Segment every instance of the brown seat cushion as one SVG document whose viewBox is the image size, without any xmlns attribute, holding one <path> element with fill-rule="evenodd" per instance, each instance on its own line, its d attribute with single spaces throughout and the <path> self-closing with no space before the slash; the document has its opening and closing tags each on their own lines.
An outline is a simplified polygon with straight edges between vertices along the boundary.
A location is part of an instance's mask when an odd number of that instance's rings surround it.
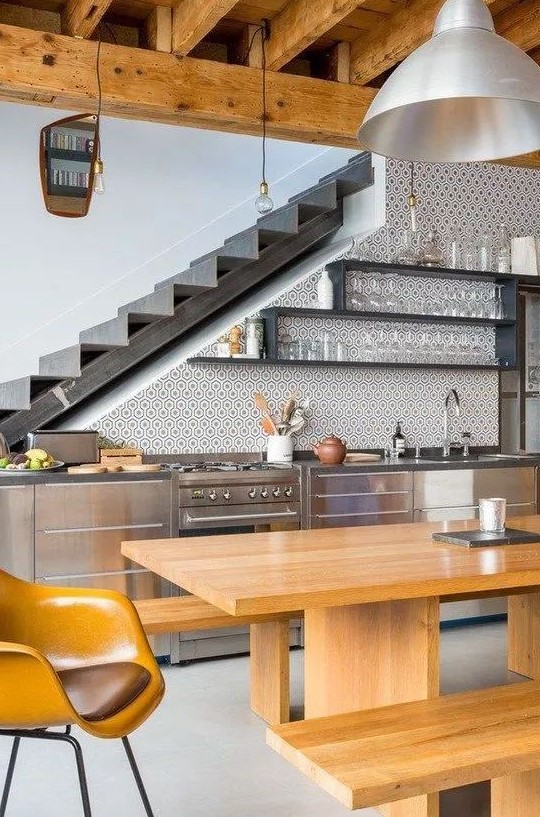
<svg viewBox="0 0 540 817">
<path fill-rule="evenodd" d="M 58 676 L 75 710 L 85 719 L 91 721 L 99 721 L 115 715 L 133 701 L 147 686 L 151 678 L 149 671 L 136 663 L 128 662 L 116 662 L 59 671 Z"/>
</svg>

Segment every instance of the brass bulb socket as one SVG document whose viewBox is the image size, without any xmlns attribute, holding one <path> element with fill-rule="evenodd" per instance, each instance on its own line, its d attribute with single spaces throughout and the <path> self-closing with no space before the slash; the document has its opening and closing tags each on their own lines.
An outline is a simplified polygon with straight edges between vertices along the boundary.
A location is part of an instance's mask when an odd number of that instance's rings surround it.
<svg viewBox="0 0 540 817">
<path fill-rule="evenodd" d="M 263 181 L 260 185 L 260 194 L 266 196 L 267 196 L 269 191 L 269 187 L 267 183 Z"/>
<path fill-rule="evenodd" d="M 97 158 L 94 162 L 94 174 L 103 174 L 104 170 L 104 164 L 101 158 Z"/>
</svg>

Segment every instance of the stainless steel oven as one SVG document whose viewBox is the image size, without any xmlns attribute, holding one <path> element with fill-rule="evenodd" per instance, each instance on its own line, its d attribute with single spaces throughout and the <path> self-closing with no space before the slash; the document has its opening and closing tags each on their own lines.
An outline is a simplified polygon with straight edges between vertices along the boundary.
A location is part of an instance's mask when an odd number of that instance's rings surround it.
<svg viewBox="0 0 540 817">
<path fill-rule="evenodd" d="M 238 463 L 209 463 L 194 465 L 179 464 L 171 466 L 178 472 L 179 490 L 179 536 L 192 538 L 199 536 L 252 533 L 301 529 L 300 470 L 294 467 L 279 468 L 259 462 Z M 249 633 L 248 628 L 231 628 L 179 634 L 176 653 L 173 639 L 171 661 L 183 661 L 249 652 Z M 301 621 L 295 621 L 291 623 L 290 642 L 293 647 L 302 644 Z"/>
</svg>

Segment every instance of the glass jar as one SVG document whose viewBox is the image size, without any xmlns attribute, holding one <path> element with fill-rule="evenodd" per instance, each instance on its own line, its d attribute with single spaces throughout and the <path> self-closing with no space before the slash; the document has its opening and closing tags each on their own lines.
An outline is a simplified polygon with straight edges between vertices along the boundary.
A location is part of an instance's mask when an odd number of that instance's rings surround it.
<svg viewBox="0 0 540 817">
<path fill-rule="evenodd" d="M 444 265 L 444 256 L 439 235 L 435 229 L 431 229 L 428 233 L 427 239 L 421 251 L 420 256 L 422 264 L 429 267 L 439 267 Z"/>
</svg>

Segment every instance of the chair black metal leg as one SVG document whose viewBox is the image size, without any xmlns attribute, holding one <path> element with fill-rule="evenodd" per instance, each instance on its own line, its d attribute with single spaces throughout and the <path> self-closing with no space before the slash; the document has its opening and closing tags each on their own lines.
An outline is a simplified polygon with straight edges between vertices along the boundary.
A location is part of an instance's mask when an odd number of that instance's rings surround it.
<svg viewBox="0 0 540 817">
<path fill-rule="evenodd" d="M 6 810 L 9 795 L 20 742 L 20 737 L 15 737 L 14 739 L 6 776 L 2 797 L 0 804 L 0 817 L 4 817 Z"/>
<path fill-rule="evenodd" d="M 154 815 L 140 774 L 132 749 L 132 748 L 126 735 L 122 740 L 128 759 L 132 771 L 146 812 L 147 817 L 154 817 Z"/>
<path fill-rule="evenodd" d="M 84 817 L 92 817 L 86 776 L 82 750 L 80 744 L 73 736 L 68 733 L 65 738 L 72 746 L 75 752 L 76 762 L 83 808 Z"/>
<path fill-rule="evenodd" d="M 15 738 L 12 750 L 3 794 L 0 806 L 0 817 L 4 817 L 19 745 L 21 737 L 42 740 L 69 742 L 75 753 L 84 817 L 92 817 L 82 750 L 80 744 L 70 733 L 71 726 L 67 726 L 64 732 L 47 731 L 46 729 L 22 730 L 11 729 L 0 730 L 0 735 L 11 736 Z"/>
</svg>

